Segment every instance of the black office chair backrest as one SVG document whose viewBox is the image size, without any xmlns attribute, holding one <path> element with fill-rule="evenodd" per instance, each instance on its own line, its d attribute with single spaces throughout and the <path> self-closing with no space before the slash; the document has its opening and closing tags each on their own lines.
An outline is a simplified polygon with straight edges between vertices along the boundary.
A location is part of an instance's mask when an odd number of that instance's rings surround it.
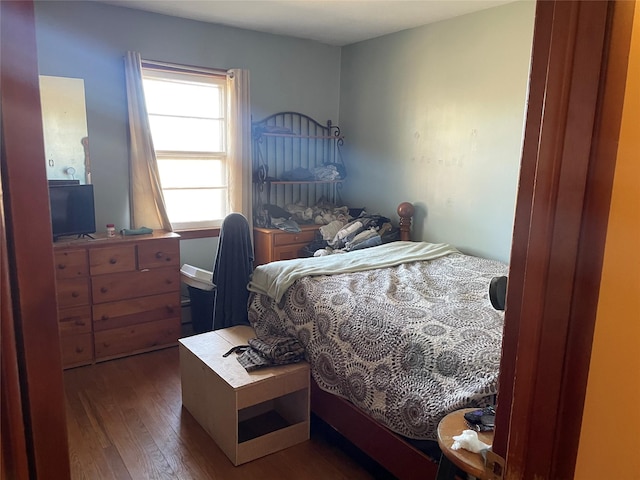
<svg viewBox="0 0 640 480">
<path fill-rule="evenodd" d="M 253 270 L 254 255 L 249 226 L 247 219 L 240 213 L 231 213 L 223 220 L 213 274 L 213 282 L 216 286 L 216 296 L 214 308 L 213 329 L 215 330 L 236 325 L 249 324 L 247 309 L 248 294 L 247 285 Z"/>
</svg>

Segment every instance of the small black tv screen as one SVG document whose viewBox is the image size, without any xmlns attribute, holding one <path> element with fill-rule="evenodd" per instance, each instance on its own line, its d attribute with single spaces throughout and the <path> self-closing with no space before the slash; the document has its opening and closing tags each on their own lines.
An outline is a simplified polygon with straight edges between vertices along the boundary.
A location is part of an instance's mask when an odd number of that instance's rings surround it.
<svg viewBox="0 0 640 480">
<path fill-rule="evenodd" d="M 93 185 L 89 184 L 76 184 L 74 185 L 49 185 L 49 192 L 53 238 L 55 242 L 61 236 L 76 235 L 79 237 L 96 232 L 95 221 L 94 198 Z"/>
</svg>

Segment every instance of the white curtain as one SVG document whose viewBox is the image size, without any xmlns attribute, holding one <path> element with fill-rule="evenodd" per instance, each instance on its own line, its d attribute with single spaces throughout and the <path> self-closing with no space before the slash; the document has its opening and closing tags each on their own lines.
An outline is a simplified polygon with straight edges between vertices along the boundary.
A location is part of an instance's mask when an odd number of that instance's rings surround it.
<svg viewBox="0 0 640 480">
<path fill-rule="evenodd" d="M 232 69 L 227 72 L 227 84 L 228 100 L 227 105 L 228 115 L 227 154 L 229 174 L 229 188 L 230 208 L 231 212 L 242 213 L 252 225 L 252 176 L 250 90 L 249 71 L 241 69 Z"/>
<path fill-rule="evenodd" d="M 138 52 L 128 52 L 125 58 L 125 75 L 128 104 L 129 124 L 130 203 L 131 219 L 131 224 L 133 228 L 145 227 L 172 231 L 172 227 L 168 217 L 162 191 L 159 173 L 148 120 L 142 80 L 141 57 Z"/>
</svg>

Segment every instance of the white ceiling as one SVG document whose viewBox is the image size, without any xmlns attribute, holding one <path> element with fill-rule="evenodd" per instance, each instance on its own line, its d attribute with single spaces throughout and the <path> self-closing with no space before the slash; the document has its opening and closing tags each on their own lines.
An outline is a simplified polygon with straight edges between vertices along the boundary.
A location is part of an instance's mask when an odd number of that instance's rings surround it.
<svg viewBox="0 0 640 480">
<path fill-rule="evenodd" d="M 341 46 L 361 41 L 508 3 L 514 0 L 283 0 L 104 0 L 104 3 L 218 24 L 318 41 L 330 45 Z"/>
</svg>

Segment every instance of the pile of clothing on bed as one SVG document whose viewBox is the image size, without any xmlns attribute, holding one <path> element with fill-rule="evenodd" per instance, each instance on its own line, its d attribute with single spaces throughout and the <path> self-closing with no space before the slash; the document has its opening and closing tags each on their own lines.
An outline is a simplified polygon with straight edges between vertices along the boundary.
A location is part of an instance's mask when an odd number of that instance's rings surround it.
<svg viewBox="0 0 640 480">
<path fill-rule="evenodd" d="M 256 209 L 254 223 L 258 226 L 269 228 L 276 228 L 287 231 L 294 232 L 300 232 L 299 224 L 310 224 L 323 225 L 331 223 L 332 221 L 339 220 L 346 223 L 352 219 L 354 215 L 359 215 L 362 209 L 351 210 L 346 206 L 337 206 L 321 198 L 315 205 L 310 207 L 300 203 L 288 204 L 284 208 L 271 204 L 262 205 Z"/>
<path fill-rule="evenodd" d="M 290 217 L 290 219 L 302 224 L 307 224 L 312 223 L 318 225 L 325 225 L 337 220 L 346 222 L 353 218 L 353 211 L 346 206 L 337 206 L 321 198 L 314 206 L 308 207 L 301 203 L 287 204 L 284 209 Z M 359 209 L 354 213 L 359 214 L 363 209 Z"/>
<path fill-rule="evenodd" d="M 311 224 L 322 225 L 316 235 L 315 240 L 301 250 L 300 254 L 307 257 L 314 256 L 320 256 L 357 250 L 399 240 L 399 229 L 392 224 L 389 218 L 376 214 L 369 214 L 362 208 L 353 209 L 346 206 L 336 206 L 322 199 L 310 208 L 300 203 L 288 204 L 284 208 L 269 204 L 262 206 L 262 218 L 269 219 L 264 221 L 265 226 L 275 228 L 294 233 L 301 232 L 299 224 Z"/>
<path fill-rule="evenodd" d="M 376 214 L 372 215 L 362 211 L 359 216 L 349 221 L 339 220 L 334 220 L 320 228 L 314 241 L 301 250 L 301 254 L 305 256 L 321 256 L 358 250 L 379 245 L 393 241 L 399 240 L 399 229 L 391 224 L 390 219 Z"/>
</svg>

